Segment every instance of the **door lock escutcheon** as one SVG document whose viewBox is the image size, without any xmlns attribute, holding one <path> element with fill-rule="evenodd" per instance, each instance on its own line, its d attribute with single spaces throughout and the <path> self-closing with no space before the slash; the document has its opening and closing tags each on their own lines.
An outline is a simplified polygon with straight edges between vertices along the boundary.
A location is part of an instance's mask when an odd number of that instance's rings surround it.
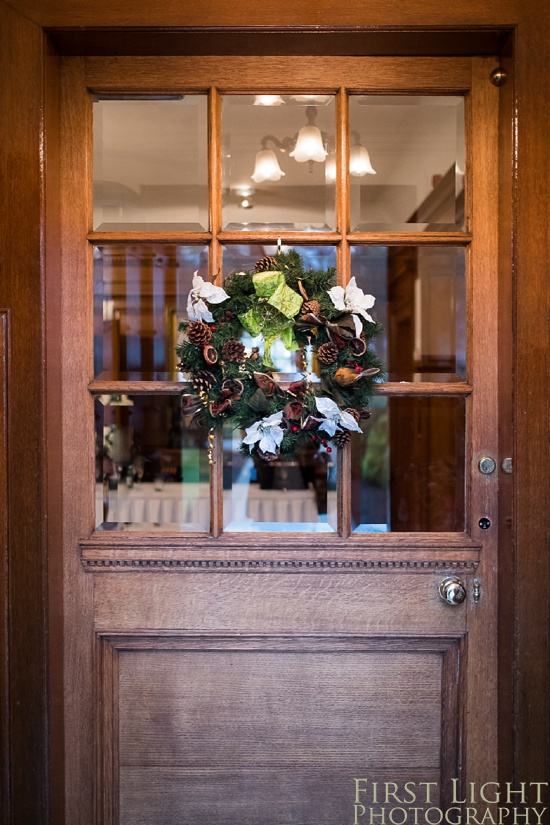
<svg viewBox="0 0 550 825">
<path fill-rule="evenodd" d="M 490 475 L 495 471 L 496 467 L 496 461 L 492 457 L 488 456 L 482 456 L 480 459 L 478 464 L 480 472 L 485 475 Z"/>
<path fill-rule="evenodd" d="M 439 586 L 439 594 L 443 601 L 452 606 L 460 605 L 466 598 L 466 590 L 464 585 L 458 577 L 454 576 L 450 576 L 442 580 Z"/>
</svg>

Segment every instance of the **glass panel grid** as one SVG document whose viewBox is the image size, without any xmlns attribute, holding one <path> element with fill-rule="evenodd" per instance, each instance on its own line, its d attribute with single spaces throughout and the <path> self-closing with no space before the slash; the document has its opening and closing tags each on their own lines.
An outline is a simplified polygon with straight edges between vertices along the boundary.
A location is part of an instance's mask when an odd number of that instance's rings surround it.
<svg viewBox="0 0 550 825">
<path fill-rule="evenodd" d="M 304 529 L 308 532 L 333 532 L 337 531 L 336 516 L 336 461 L 333 453 L 330 469 L 326 472 L 325 503 L 319 503 L 318 492 L 314 487 L 314 497 L 309 499 L 314 501 L 317 508 L 317 519 L 310 513 L 311 520 L 303 521 L 290 516 L 288 505 L 281 523 L 269 521 L 268 510 L 265 506 L 262 516 L 257 502 L 251 500 L 259 497 L 251 495 L 251 491 L 258 490 L 269 495 L 264 498 L 270 498 L 272 510 L 275 503 L 280 509 L 284 499 L 297 498 L 295 489 L 293 497 L 288 494 L 293 492 L 285 484 L 295 485 L 297 480 L 293 476 L 296 472 L 296 467 L 281 466 L 285 464 L 298 465 L 303 476 L 303 462 L 279 462 L 279 466 L 272 466 L 268 472 L 258 472 L 256 467 L 244 468 L 236 456 L 240 439 L 233 433 L 230 444 L 226 437 L 224 444 L 224 504 L 226 508 L 224 523 L 226 531 L 279 531 L 300 532 Z M 454 314 L 449 328 L 447 324 L 447 330 L 452 327 L 456 345 L 454 355 L 447 346 L 444 354 L 450 362 L 454 356 L 455 370 L 443 371 L 433 364 L 428 364 L 429 359 L 421 357 L 426 354 L 433 354 L 428 351 L 424 352 L 419 342 L 418 333 L 413 338 L 415 356 L 420 352 L 422 365 L 417 361 L 411 375 L 401 376 L 400 369 L 390 369 L 394 366 L 387 336 L 382 336 L 376 343 L 383 361 L 389 365 L 389 380 L 399 380 L 431 382 L 465 380 L 465 351 L 466 347 L 464 270 L 465 262 L 464 249 L 446 247 L 448 265 L 453 254 L 457 255 L 454 280 L 450 290 L 455 290 L 451 298 L 452 307 L 449 311 Z M 117 359 L 116 349 L 104 334 L 96 334 L 96 374 L 106 378 L 109 374 L 115 379 L 122 380 L 126 378 L 133 380 L 143 379 L 146 375 L 156 379 L 181 380 L 181 375 L 176 374 L 171 349 L 172 340 L 167 338 L 172 332 L 176 313 L 172 311 L 172 321 L 164 327 L 164 332 L 149 348 L 150 352 L 143 361 L 142 356 L 146 353 L 150 342 L 145 347 L 135 342 L 126 348 L 127 364 L 120 361 L 114 370 L 108 369 Z M 374 507 L 373 513 L 368 513 L 365 521 L 363 511 L 365 506 L 363 493 L 358 493 L 361 503 L 357 504 L 357 490 L 365 486 L 363 478 L 358 485 L 356 473 L 352 480 L 352 524 L 354 532 L 363 532 L 372 530 L 391 531 L 405 530 L 422 531 L 457 530 L 461 532 L 464 528 L 464 513 L 460 511 L 460 504 L 457 497 L 454 509 L 447 519 L 442 516 L 434 516 L 436 527 L 427 525 L 420 520 L 416 526 L 401 526 L 404 522 L 397 517 L 394 503 L 388 490 L 380 496 L 378 505 L 372 500 L 368 507 Z M 343 260 L 342 272 L 350 271 L 350 277 L 356 275 L 358 283 L 364 290 L 377 295 L 377 317 L 387 328 L 392 321 L 388 316 L 388 278 L 386 272 L 386 301 L 382 300 L 384 288 L 380 278 L 384 256 L 386 268 L 388 264 L 388 253 L 393 254 L 393 247 L 373 246 L 364 245 L 351 247 L 351 265 L 350 269 Z M 396 231 L 419 232 L 420 245 L 415 248 L 418 261 L 441 257 L 441 248 L 421 243 L 422 231 L 426 229 L 441 231 L 456 231 L 463 228 L 463 222 L 442 221 L 441 214 L 435 216 L 434 222 L 421 221 L 419 217 L 421 212 L 420 205 L 417 211 L 417 221 L 375 223 L 360 223 L 355 226 L 352 219 L 352 226 L 356 232 L 373 231 L 378 233 L 382 230 L 392 232 Z M 387 447 L 391 447 L 391 436 L 389 426 L 387 422 L 389 409 L 397 410 L 403 400 L 412 401 L 408 399 L 386 397 L 375 399 L 373 403 L 373 417 L 371 422 L 366 422 L 365 428 L 367 435 L 354 437 L 355 440 L 370 439 L 368 450 L 372 453 L 372 443 L 385 437 Z M 223 248 L 223 273 L 224 277 L 231 271 L 238 269 L 251 269 L 258 258 L 276 253 L 276 247 L 262 244 L 243 245 L 230 243 Z M 313 247 L 292 245 L 314 268 L 324 268 L 335 265 L 337 246 L 331 245 Z M 459 209 L 458 203 L 463 196 L 463 176 L 464 134 L 459 115 L 456 136 L 456 154 L 454 192 L 452 196 L 455 210 L 455 219 Z M 101 288 L 96 290 L 96 329 L 100 329 L 105 321 L 113 320 L 116 313 L 114 296 L 109 293 L 109 286 L 104 290 L 103 282 Z M 282 228 L 301 229 L 333 229 L 334 223 L 333 217 L 330 224 L 321 225 L 294 223 L 287 224 L 279 223 L 259 222 L 258 229 L 265 231 Z M 423 307 L 422 298 L 434 294 L 434 282 L 420 276 L 417 280 L 424 283 L 424 289 L 417 284 L 414 302 L 417 311 L 419 306 Z M 361 284 L 361 267 L 358 262 L 362 256 L 368 259 L 369 280 L 377 268 L 379 284 L 375 287 L 368 283 Z M 114 527 L 105 529 L 159 529 L 158 522 L 133 522 L 129 524 L 118 521 Z M 387 473 L 388 479 L 395 477 L 395 470 L 391 468 L 388 455 L 392 452 L 390 448 L 386 460 L 387 466 L 382 462 L 378 469 L 378 482 L 382 479 L 381 490 L 384 485 L 384 474 Z M 204 517 L 200 525 L 188 526 L 184 523 L 173 522 L 168 528 L 162 526 L 160 529 L 207 530 L 209 525 L 204 523 Z M 200 254 L 200 261 L 197 267 L 204 278 L 208 278 L 207 249 L 203 249 Z M 353 215 L 355 193 L 357 185 L 366 185 L 352 173 L 350 177 L 351 191 L 351 206 Z M 178 299 L 174 308 L 180 317 L 185 313 L 180 313 L 180 307 L 184 308 L 190 283 Z M 139 305 L 139 297 L 128 293 L 126 311 L 127 321 L 134 311 L 132 303 L 136 298 Z M 227 229 L 236 229 L 255 228 L 251 222 L 243 222 L 239 227 L 238 222 L 233 226 L 227 225 Z M 115 231 L 122 232 L 129 228 L 136 229 L 142 228 L 137 222 L 130 226 L 125 226 L 121 223 L 117 225 Z M 148 223 L 147 227 L 162 231 L 173 227 L 167 225 Z M 167 296 L 157 295 L 157 301 L 164 305 L 160 310 L 166 315 Z M 459 478 L 458 488 L 463 501 L 464 473 L 462 468 L 462 474 Z M 183 239 L 185 231 L 196 231 L 197 226 L 189 224 L 183 228 L 179 225 Z M 433 487 L 433 475 L 438 473 L 429 466 L 427 472 L 428 481 Z M 334 208 L 334 192 L 329 196 L 330 206 L 325 206 L 329 211 Z M 447 398 L 446 402 L 464 404 L 463 399 Z M 96 247 L 96 260 L 107 247 Z M 442 181 L 436 180 L 434 176 L 433 188 L 436 192 Z M 224 223 L 228 214 L 227 208 L 228 204 L 227 198 L 224 202 Z M 350 142 L 351 147 L 357 144 L 357 138 L 351 133 Z M 243 482 L 243 472 L 250 475 L 244 487 L 240 486 Z M 384 414 L 379 412 L 382 408 L 386 410 L 386 430 L 384 435 Z M 442 399 L 430 398 L 429 389 L 426 395 L 427 400 L 437 402 Z M 326 166 L 330 173 L 332 160 L 328 158 Z M 222 152 L 225 152 L 225 134 L 222 138 Z M 411 248 L 401 247 L 401 254 L 406 253 Z M 126 482 L 126 487 L 132 490 L 132 480 Z M 238 204 L 241 210 L 254 208 Z M 115 500 L 112 496 L 108 506 L 113 507 Z M 440 281 L 440 295 L 445 292 Z M 105 494 L 102 498 L 102 507 L 105 508 Z M 458 110 L 463 103 L 461 98 L 458 102 Z M 195 261 L 188 268 L 195 270 Z M 348 237 L 353 244 L 353 232 Z M 366 465 L 372 465 L 372 455 Z M 190 280 L 190 273 L 186 273 L 186 280 Z M 355 455 L 355 448 L 352 444 L 352 454 Z M 397 414 L 394 410 L 393 417 L 396 420 Z M 212 244 L 218 245 L 215 237 Z M 447 196 L 447 210 L 450 203 Z M 281 367 L 280 372 L 288 372 Z M 373 479 L 369 476 L 367 484 Z M 196 246 L 192 253 L 196 255 Z M 447 488 L 451 483 L 447 479 Z M 340 483 L 348 483 L 342 479 Z M 395 101 L 396 97 L 388 99 Z M 154 331 L 153 339 L 157 337 Z M 160 353 L 160 359 L 155 357 Z M 272 495 L 275 490 L 278 495 Z M 441 328 L 446 325 L 440 323 Z M 101 281 L 104 275 L 100 274 Z M 138 283 L 138 292 L 141 289 Z"/>
</svg>

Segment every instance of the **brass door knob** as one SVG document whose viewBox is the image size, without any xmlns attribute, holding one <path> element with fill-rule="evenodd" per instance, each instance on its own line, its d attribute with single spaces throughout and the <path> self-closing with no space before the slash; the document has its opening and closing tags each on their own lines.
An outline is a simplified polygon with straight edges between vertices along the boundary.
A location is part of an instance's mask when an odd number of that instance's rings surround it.
<svg viewBox="0 0 550 825">
<path fill-rule="evenodd" d="M 439 588 L 439 594 L 443 601 L 450 605 L 455 606 L 462 603 L 466 597 L 466 590 L 462 582 L 456 576 L 450 576 L 441 581 Z"/>
</svg>

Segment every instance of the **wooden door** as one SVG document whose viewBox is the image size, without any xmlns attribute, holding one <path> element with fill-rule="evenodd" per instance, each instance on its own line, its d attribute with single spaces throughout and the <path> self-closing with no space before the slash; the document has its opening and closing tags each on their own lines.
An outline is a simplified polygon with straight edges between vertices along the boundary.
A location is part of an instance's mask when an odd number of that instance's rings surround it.
<svg viewBox="0 0 550 825">
<path fill-rule="evenodd" d="M 52 677 L 64 699 L 64 736 L 53 747 L 63 765 L 66 823 L 153 824 L 401 822 L 432 807 L 429 822 L 461 800 L 468 782 L 496 781 L 496 606 L 498 469 L 485 475 L 478 464 L 486 454 L 499 466 L 497 411 L 498 296 L 496 223 L 498 90 L 490 82 L 491 59 L 263 58 L 66 58 L 61 89 L 62 217 L 62 273 L 49 303 L 62 331 L 52 346 L 52 410 L 59 415 L 58 499 L 51 498 L 63 573 L 63 667 Z M 238 464 L 229 437 L 217 438 L 208 464 L 206 434 L 190 434 L 180 412 L 181 378 L 173 374 L 174 322 L 182 294 L 177 273 L 203 267 L 211 281 L 222 282 L 224 271 L 274 247 L 279 242 L 336 263 L 340 283 L 382 273 L 379 305 L 387 328 L 388 381 L 379 385 L 363 438 L 341 449 L 321 495 L 334 518 L 319 511 L 315 530 L 310 517 L 268 516 L 239 511 Z M 226 184 L 227 99 L 266 93 L 325 96 L 333 108 L 336 180 L 321 223 L 235 221 Z M 105 185 L 95 190 L 104 212 L 92 212 L 92 102 L 159 100 L 205 107 L 196 117 L 196 164 L 208 170 L 194 190 L 191 217 L 172 222 L 165 215 L 156 225 L 139 211 L 170 189 L 144 177 L 140 191 Z M 358 105 L 403 107 L 455 100 L 465 103 L 466 169 L 455 159 L 450 199 L 416 194 L 408 213 L 408 187 L 389 182 L 368 193 L 348 176 L 347 161 Z M 265 486 L 257 475 L 246 489 L 247 501 L 297 502 L 301 496 L 287 466 Z M 440 583 L 455 575 L 468 593 L 465 602 L 451 606 L 440 597 Z M 404 204 L 400 218 L 378 219 L 369 212 L 371 202 L 394 203 Z M 126 135 L 149 129 L 153 143 L 166 124 L 152 115 Z M 167 491 L 178 485 L 178 506 L 189 506 L 185 515 L 168 515 Z M 275 194 L 263 190 L 265 210 L 275 209 Z M 194 480 L 181 494 L 183 470 Z M 464 203 L 457 182 L 465 174 Z M 285 201 L 292 207 L 299 187 Z"/>
</svg>

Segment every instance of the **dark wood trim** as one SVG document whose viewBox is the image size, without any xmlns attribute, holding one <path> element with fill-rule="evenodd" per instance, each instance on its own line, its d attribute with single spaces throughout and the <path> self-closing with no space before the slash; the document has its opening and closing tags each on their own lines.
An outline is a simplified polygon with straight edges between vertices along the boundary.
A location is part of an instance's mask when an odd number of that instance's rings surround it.
<svg viewBox="0 0 550 825">
<path fill-rule="evenodd" d="M 57 445 L 59 437 L 62 402 L 62 364 L 59 355 L 59 333 L 62 315 L 59 275 L 61 268 L 60 213 L 60 136 L 59 132 L 60 112 L 60 59 L 51 45 L 47 42 L 45 65 L 45 112 L 47 159 L 45 190 L 45 205 L 47 216 L 45 231 L 45 249 L 47 278 L 45 288 L 48 311 L 46 317 L 46 356 L 48 365 L 46 395 L 46 437 L 48 445 Z M 47 533 L 48 545 L 49 651 L 49 721 L 51 733 L 49 743 L 50 822 L 64 822 L 65 789 L 64 754 L 64 653 L 63 649 L 64 629 L 63 567 L 63 494 L 61 482 L 62 451 L 55 448 L 49 451 L 47 495 L 48 521 Z"/>
<path fill-rule="evenodd" d="M 514 506 L 513 517 L 515 584 L 514 705 L 515 781 L 539 781 L 538 777 L 548 778 L 550 755 L 550 602 L 543 582 L 550 579 L 550 510 L 548 498 L 550 487 L 550 402 L 548 377 L 550 373 L 549 322 L 550 290 L 550 214 L 547 207 L 550 184 L 550 150 L 548 130 L 540 113 L 548 94 L 548 79 L 544 75 L 550 40 L 550 17 L 547 4 L 534 2 L 529 5 L 528 19 L 518 29 L 514 67 L 513 176 L 514 302 Z M 550 806 L 550 788 L 546 789 L 543 805 Z"/>
<path fill-rule="evenodd" d="M 468 397 L 472 392 L 472 386 L 461 381 L 447 383 L 429 382 L 390 382 L 375 384 L 374 395 L 389 396 L 423 396 Z M 97 394 L 114 393 L 137 394 L 176 395 L 185 391 L 188 385 L 184 382 L 172 381 L 128 381 L 106 380 L 99 378 L 91 381 L 88 388 L 91 393 Z"/>
<path fill-rule="evenodd" d="M 116 55 L 257 55 L 330 55 L 353 56 L 431 55 L 435 56 L 458 55 L 490 55 L 500 53 L 509 35 L 509 29 L 494 27 L 477 27 L 449 30 L 441 27 L 427 30 L 392 28 L 372 30 L 356 27 L 301 27 L 291 31 L 282 27 L 234 27 L 222 29 L 214 27 L 145 28 L 130 27 L 126 28 L 91 27 L 87 28 L 50 28 L 46 30 L 59 53 L 67 55 L 101 56 Z"/>
<path fill-rule="evenodd" d="M 513 58 L 513 42 L 509 41 L 509 47 L 500 61 L 509 78 L 500 91 L 499 132 L 499 329 L 501 333 L 499 341 L 499 455 L 501 460 L 513 456 L 513 363 L 513 319 L 511 310 L 513 303 L 513 201 L 512 197 L 513 131 L 510 126 L 513 121 L 515 84 Z M 498 582 L 499 604 L 498 608 L 499 646 L 498 680 L 499 724 L 499 781 L 513 781 L 513 749 L 514 731 L 511 722 L 513 715 L 514 606 L 515 592 L 513 558 L 513 541 L 512 518 L 514 478 L 512 473 L 503 472 L 499 467 L 499 559 Z"/>
<path fill-rule="evenodd" d="M 9 528 L 8 524 L 9 504 L 8 465 L 8 378 L 10 370 L 9 359 L 9 311 L 0 309 L 0 497 L 0 602 L 1 606 L 0 629 L 0 726 L 0 817 L 5 823 L 9 822 L 11 802 L 10 762 L 9 758 L 10 744 L 9 641 L 9 616 L 8 605 L 9 583 Z"/>
<path fill-rule="evenodd" d="M 5 631 L 7 619 L 9 667 L 2 665 L 2 679 L 8 678 L 4 696 L 9 702 L 9 736 L 0 753 L 3 758 L 9 755 L 10 767 L 2 767 L 3 785 L 10 780 L 2 814 L 9 825 L 46 823 L 48 816 L 47 571 L 46 567 L 45 498 L 46 482 L 44 392 L 43 254 L 42 237 L 44 160 L 44 36 L 40 28 L 0 1 L 0 74 L 3 83 L 0 98 L 0 177 L 2 181 L 2 207 L 0 217 L 0 247 L 1 253 L 0 306 L 10 310 L 8 398 L 5 403 L 8 420 L 7 471 L 9 529 L 7 553 L 8 579 L 4 583 L 2 613 Z"/>
<path fill-rule="evenodd" d="M 214 87 L 225 93 L 252 93 L 273 90 L 282 94 L 300 91 L 335 93 L 343 86 L 353 93 L 385 93 L 391 87 L 394 94 L 407 93 L 462 93 L 469 90 L 471 83 L 471 59 L 459 57 L 332 57 L 328 62 L 325 56 L 311 56 L 308 61 L 293 56 L 231 56 L 221 57 L 208 55 L 199 60 L 189 56 L 131 57 L 89 57 L 85 58 L 87 87 L 96 94 L 128 94 L 205 92 Z M 255 83 L 249 88 L 243 88 L 242 77 L 246 68 Z"/>
</svg>

